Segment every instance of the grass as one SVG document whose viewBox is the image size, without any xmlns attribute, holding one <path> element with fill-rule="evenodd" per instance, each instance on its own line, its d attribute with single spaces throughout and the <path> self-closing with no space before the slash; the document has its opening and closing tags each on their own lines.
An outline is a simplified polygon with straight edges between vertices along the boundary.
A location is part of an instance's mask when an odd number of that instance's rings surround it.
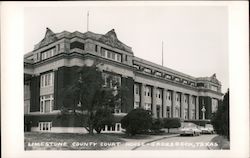
<svg viewBox="0 0 250 158">
<path fill-rule="evenodd" d="M 66 133 L 45 133 L 31 132 L 27 132 L 29 133 L 25 133 L 25 141 L 24 139 L 25 146 L 25 150 L 105 150 L 118 144 L 124 143 L 124 140 L 121 139 L 121 135 L 115 134 L 96 134 L 92 135 L 88 134 Z M 47 144 L 43 142 L 48 142 Z M 48 143 L 52 143 L 50 144 L 48 146 Z M 62 143 L 60 144 L 62 145 L 58 144 L 58 143 Z"/>
<path fill-rule="evenodd" d="M 215 137 L 210 141 L 215 142 L 218 144 L 218 148 L 216 149 L 226 149 L 227 150 L 228 149 L 229 151 L 230 147 L 230 142 L 223 136 L 217 136 Z"/>
</svg>

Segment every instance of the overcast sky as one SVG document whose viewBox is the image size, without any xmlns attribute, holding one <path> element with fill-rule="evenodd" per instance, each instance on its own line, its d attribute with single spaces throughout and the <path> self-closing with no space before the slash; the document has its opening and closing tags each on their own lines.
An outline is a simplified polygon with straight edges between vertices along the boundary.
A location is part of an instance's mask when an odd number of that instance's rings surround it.
<svg viewBox="0 0 250 158">
<path fill-rule="evenodd" d="M 96 33 L 104 34 L 114 28 L 119 40 L 129 46 L 131 46 L 135 56 L 145 59 L 161 65 L 162 50 L 161 43 L 164 42 L 164 66 L 168 67 L 195 77 L 200 77 L 211 76 L 214 72 L 222 83 L 222 91 L 225 92 L 229 85 L 228 62 L 228 12 L 227 7 L 219 6 L 132 6 L 128 7 L 124 6 L 107 7 L 103 6 L 92 6 L 90 7 L 47 7 L 25 8 L 24 13 L 24 29 L 25 53 L 32 51 L 34 47 L 44 36 L 47 26 L 56 33 L 61 32 L 65 30 L 71 32 L 75 31 L 86 32 L 87 12 L 89 10 L 89 30 Z"/>
</svg>

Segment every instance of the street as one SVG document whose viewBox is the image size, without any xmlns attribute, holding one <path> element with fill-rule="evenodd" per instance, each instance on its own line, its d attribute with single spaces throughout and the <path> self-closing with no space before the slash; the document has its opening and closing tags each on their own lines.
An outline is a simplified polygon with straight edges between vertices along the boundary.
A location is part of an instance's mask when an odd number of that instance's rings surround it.
<svg viewBox="0 0 250 158">
<path fill-rule="evenodd" d="M 166 138 L 150 142 L 147 143 L 141 146 L 138 146 L 132 149 L 133 150 L 208 150 L 208 147 L 215 147 L 218 145 L 215 143 L 210 142 L 212 138 L 213 138 L 218 135 L 212 134 L 214 135 L 209 135 L 191 136 L 181 136 Z"/>
</svg>

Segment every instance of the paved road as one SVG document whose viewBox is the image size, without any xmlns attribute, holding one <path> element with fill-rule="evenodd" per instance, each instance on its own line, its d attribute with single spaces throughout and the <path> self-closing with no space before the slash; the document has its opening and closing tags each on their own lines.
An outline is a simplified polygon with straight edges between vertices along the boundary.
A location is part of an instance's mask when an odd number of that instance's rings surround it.
<svg viewBox="0 0 250 158">
<path fill-rule="evenodd" d="M 218 135 L 201 135 L 199 136 L 180 136 L 162 139 L 157 141 L 150 142 L 141 146 L 133 148 L 132 150 L 207 150 L 210 148 L 208 147 L 214 146 L 215 148 L 216 144 L 209 141 L 213 138 Z"/>
</svg>

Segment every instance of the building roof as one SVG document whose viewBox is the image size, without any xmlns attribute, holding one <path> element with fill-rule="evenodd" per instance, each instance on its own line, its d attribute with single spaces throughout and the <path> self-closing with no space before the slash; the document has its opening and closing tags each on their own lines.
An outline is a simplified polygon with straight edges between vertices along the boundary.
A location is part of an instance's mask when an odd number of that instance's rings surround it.
<svg viewBox="0 0 250 158">
<path fill-rule="evenodd" d="M 76 31 L 72 33 L 68 32 L 69 31 L 64 31 L 60 33 L 54 33 L 51 29 L 47 28 L 46 31 L 45 36 L 39 43 L 35 45 L 35 50 L 54 42 L 62 38 L 71 38 L 78 37 L 84 39 L 91 39 L 102 43 L 110 46 L 116 48 L 123 50 L 129 53 L 133 54 L 132 49 L 132 48 L 126 45 L 120 41 L 117 37 L 114 29 L 113 29 L 109 31 L 105 34 L 104 35 L 95 33 L 88 31 L 84 33 L 83 33 Z"/>
</svg>

